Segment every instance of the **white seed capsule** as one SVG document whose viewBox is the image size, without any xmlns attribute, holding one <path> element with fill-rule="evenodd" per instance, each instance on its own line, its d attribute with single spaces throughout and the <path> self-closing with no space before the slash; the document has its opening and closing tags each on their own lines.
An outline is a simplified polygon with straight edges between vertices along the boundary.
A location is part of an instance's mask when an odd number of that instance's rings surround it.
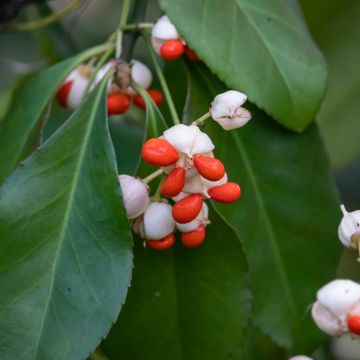
<svg viewBox="0 0 360 360">
<path fill-rule="evenodd" d="M 138 84 L 141 88 L 147 89 L 149 88 L 152 82 L 153 78 L 152 74 L 150 70 L 146 65 L 141 62 L 137 60 L 133 59 L 130 64 L 131 66 L 131 76 L 132 80 Z M 129 87 L 127 92 L 133 96 L 136 92 L 133 88 Z"/>
<path fill-rule="evenodd" d="M 312 317 L 318 328 L 328 335 L 331 336 L 340 336 L 348 330 L 345 323 L 340 321 L 340 319 L 335 316 L 326 308 L 318 301 L 313 304 L 311 312 Z"/>
<path fill-rule="evenodd" d="M 319 302 L 333 314 L 339 318 L 344 319 L 348 315 L 351 310 L 360 300 L 360 285 L 352 280 L 345 280 L 339 279 L 330 282 L 321 288 L 317 293 L 317 298 Z"/>
<path fill-rule="evenodd" d="M 348 331 L 347 324 L 347 318 L 353 310 L 358 309 L 360 302 L 360 285 L 350 280 L 334 280 L 322 287 L 317 293 L 317 300 L 312 308 L 312 317 L 319 328 L 327 334 L 331 336 L 339 336 Z"/>
<path fill-rule="evenodd" d="M 172 216 L 172 207 L 168 203 L 162 202 L 152 202 L 145 211 L 144 216 L 144 234 L 146 239 L 151 240 L 158 240 L 162 239 L 170 234 L 174 232 L 175 226 L 175 222 Z"/>
<path fill-rule="evenodd" d="M 294 356 L 289 359 L 290 360 L 313 360 L 313 359 L 307 356 L 303 355 L 296 355 L 298 356 Z"/>
<path fill-rule="evenodd" d="M 66 100 L 66 107 L 73 110 L 77 109 L 80 105 L 82 101 L 89 82 L 91 76 L 92 68 L 86 65 L 82 65 L 72 71 L 70 75 L 66 79 L 64 83 L 69 82 L 67 81 L 72 81 L 72 85 L 71 85 L 69 93 Z"/>
<path fill-rule="evenodd" d="M 150 201 L 147 186 L 140 179 L 132 176 L 126 175 L 120 175 L 119 178 L 124 203 L 128 218 L 133 219 L 143 214 L 148 206 Z"/>
<path fill-rule="evenodd" d="M 152 29 L 152 37 L 163 40 L 179 39 L 179 35 L 174 25 L 166 15 L 165 15 L 161 17 L 160 17 L 154 25 Z"/>
<path fill-rule="evenodd" d="M 349 248 L 357 248 L 357 243 L 352 242 L 352 238 L 355 234 L 360 233 L 360 209 L 352 212 L 347 212 L 344 205 L 341 205 L 340 207 L 344 215 L 341 221 L 339 226 L 338 231 L 339 238 L 343 245 Z"/>
<path fill-rule="evenodd" d="M 245 108 L 241 107 L 247 99 L 247 95 L 237 91 L 231 90 L 224 93 L 217 95 L 214 99 L 211 105 L 210 110 L 211 115 L 214 120 L 219 123 L 222 128 L 226 130 L 230 130 L 238 128 L 244 126 L 251 118 L 251 113 Z"/>
<path fill-rule="evenodd" d="M 225 172 L 224 177 L 217 181 L 212 181 L 208 180 L 197 174 L 187 178 L 186 181 L 183 191 L 187 193 L 202 193 L 205 197 L 210 198 L 207 191 L 213 187 L 218 186 L 224 184 L 228 181 L 228 177 L 226 173 Z"/>
<path fill-rule="evenodd" d="M 215 147 L 208 135 L 202 132 L 198 127 L 194 125 L 190 125 L 178 124 L 165 131 L 162 137 L 169 142 L 179 151 L 185 154 L 191 158 L 193 155 L 198 154 L 205 153 L 213 150 Z"/>
</svg>

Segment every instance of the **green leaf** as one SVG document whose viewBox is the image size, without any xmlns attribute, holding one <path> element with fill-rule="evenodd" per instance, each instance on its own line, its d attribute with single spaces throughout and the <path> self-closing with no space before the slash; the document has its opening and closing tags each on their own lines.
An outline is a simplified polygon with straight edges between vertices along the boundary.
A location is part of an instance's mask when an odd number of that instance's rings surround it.
<svg viewBox="0 0 360 360">
<path fill-rule="evenodd" d="M 249 313 L 249 304 L 250 296 L 248 288 L 247 268 L 241 244 L 233 230 L 212 210 L 210 216 L 212 223 L 207 228 L 207 238 L 201 247 L 194 249 L 186 249 L 180 245 L 169 251 L 157 252 L 142 246 L 141 240 L 137 239 L 135 250 L 135 264 L 133 276 L 133 284 L 129 291 L 128 299 L 119 318 L 102 346 L 111 359 L 156 360 L 168 359 L 177 360 L 239 358 L 244 338 L 244 331 Z"/>
<path fill-rule="evenodd" d="M 330 19 L 328 23 L 319 28 L 316 33 L 319 43 L 325 54 L 328 62 L 329 74 L 328 90 L 318 116 L 319 124 L 333 165 L 337 168 L 343 167 L 349 164 L 354 158 L 360 154 L 360 147 L 359 134 L 360 130 L 359 113 L 360 81 L 360 75 L 358 69 L 360 61 L 360 48 L 356 44 L 360 36 L 360 26 L 349 27 L 349 24 L 355 24 L 358 20 L 360 16 L 360 3 L 356 2 L 350 6 L 346 3 L 346 8 Z"/>
<path fill-rule="evenodd" d="M 1 240 L 0 265 L 0 359 L 63 359 L 72 360 L 85 359 L 107 333 L 117 317 L 130 283 L 132 264 L 132 242 L 127 219 L 122 205 L 114 155 L 106 123 L 104 81 L 61 128 L 32 155 L 20 165 L 0 189 L 0 236 Z"/>
<path fill-rule="evenodd" d="M 33 76 L 16 91 L 13 96 L 13 101 L 11 105 L 12 111 L 8 112 L 6 117 L 0 123 L 0 184 L 9 175 L 20 161 L 25 158 L 35 149 L 39 142 L 40 130 L 42 126 L 43 115 L 47 107 L 50 100 L 63 80 L 71 70 L 73 68 L 90 57 L 106 49 L 110 45 L 102 45 L 90 49 L 78 55 L 61 62 Z"/>
<path fill-rule="evenodd" d="M 232 0 L 223 1 L 215 0 L 202 1 L 184 0 L 160 0 L 161 5 L 189 44 L 215 73 L 231 88 L 245 92 L 253 102 L 270 114 L 281 124 L 292 130 L 301 131 L 313 120 L 318 108 L 324 91 L 326 76 L 325 64 L 322 56 L 310 36 L 304 22 L 296 0 L 285 1 L 281 0 L 262 1 Z"/>
<path fill-rule="evenodd" d="M 248 125 L 235 131 L 228 132 L 221 129 L 214 121 L 207 120 L 206 130 L 215 144 L 215 156 L 224 162 L 230 181 L 238 182 L 242 188 L 242 198 L 233 205 L 215 205 L 218 210 L 234 228 L 243 241 L 249 265 L 254 301 L 254 314 L 252 319 L 255 326 L 281 346 L 300 353 L 305 353 L 314 349 L 324 337 L 314 325 L 308 311 L 310 305 L 314 300 L 317 289 L 333 278 L 340 255 L 341 246 L 337 236 L 337 226 L 340 220 L 340 213 L 329 164 L 315 125 L 301 135 L 293 134 L 272 123 L 266 115 L 252 106 L 253 118 Z M 191 92 L 193 97 L 189 112 L 194 120 L 208 110 L 209 103 L 216 92 L 224 88 L 203 68 L 196 66 L 191 70 L 192 80 Z"/>
<path fill-rule="evenodd" d="M 11 82 L 4 88 L 0 94 L 0 122 L 3 120 L 9 110 L 12 103 L 15 91 L 29 78 L 29 74 L 25 74 L 20 76 L 15 80 Z"/>
</svg>

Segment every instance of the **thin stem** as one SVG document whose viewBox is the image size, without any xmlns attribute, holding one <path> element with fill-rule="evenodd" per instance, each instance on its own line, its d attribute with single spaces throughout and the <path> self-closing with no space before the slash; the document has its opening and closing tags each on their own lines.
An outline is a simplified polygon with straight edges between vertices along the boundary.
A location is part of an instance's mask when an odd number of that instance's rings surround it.
<svg viewBox="0 0 360 360">
<path fill-rule="evenodd" d="M 202 126 L 208 118 L 212 117 L 211 116 L 210 112 L 207 112 L 207 113 L 203 115 L 193 122 L 192 125 Z"/>
<path fill-rule="evenodd" d="M 115 55 L 117 59 L 121 54 L 122 48 L 122 40 L 123 36 L 122 27 L 126 25 L 127 19 L 129 14 L 130 4 L 130 0 L 123 0 L 123 2 L 119 23 L 117 28 L 116 39 L 116 53 Z"/>
<path fill-rule="evenodd" d="M 150 183 L 150 182 L 159 176 L 163 174 L 164 170 L 160 168 L 143 179 L 142 181 L 146 184 Z"/>
<path fill-rule="evenodd" d="M 68 14 L 77 8 L 84 0 L 74 0 L 62 9 L 57 12 L 51 14 L 42 18 L 35 20 L 19 23 L 14 22 L 10 23 L 6 26 L 7 29 L 17 31 L 24 31 L 31 30 L 47 26 L 54 22 L 58 21 L 62 17 Z"/>
<path fill-rule="evenodd" d="M 121 30 L 126 31 L 140 31 L 144 29 L 150 29 L 152 28 L 154 24 L 152 23 L 136 23 L 134 24 L 127 24 L 121 27 Z"/>
<path fill-rule="evenodd" d="M 180 124 L 180 122 L 173 100 L 171 94 L 160 66 L 157 60 L 156 54 L 155 53 L 150 42 L 148 34 L 144 31 L 142 31 L 142 34 L 146 45 L 150 53 L 154 66 L 157 75 L 164 94 L 172 119 L 174 124 Z"/>
<path fill-rule="evenodd" d="M 157 189 L 155 193 L 152 197 L 153 200 L 158 201 L 161 199 L 161 188 L 165 180 L 165 177 L 162 177 L 158 185 Z"/>
</svg>

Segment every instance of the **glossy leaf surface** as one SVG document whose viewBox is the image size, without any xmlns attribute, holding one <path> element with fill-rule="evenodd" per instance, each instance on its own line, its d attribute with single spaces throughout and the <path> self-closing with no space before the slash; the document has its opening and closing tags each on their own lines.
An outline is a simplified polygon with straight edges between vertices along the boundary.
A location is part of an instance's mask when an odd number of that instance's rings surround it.
<svg viewBox="0 0 360 360">
<path fill-rule="evenodd" d="M 321 101 L 325 86 L 326 74 L 325 64 L 322 56 L 310 36 L 302 17 L 301 11 L 296 0 L 285 1 L 281 0 L 262 1 L 234 0 L 204 0 L 200 1 L 186 0 L 160 0 L 160 3 L 189 45 L 220 79 L 224 81 L 229 87 L 246 93 L 252 101 L 262 108 L 284 126 L 295 131 L 302 131 L 313 120 Z"/>
<path fill-rule="evenodd" d="M 114 153 L 106 123 L 104 84 L 102 84 L 55 134 L 50 138 L 30 157 L 19 166 L 0 190 L 0 236 L 1 240 L 0 263 L 0 359 L 59 359 L 76 360 L 86 358 L 106 334 L 117 317 L 130 283 L 132 266 L 132 242 L 127 219 L 122 206 Z"/>
<path fill-rule="evenodd" d="M 230 181 L 238 182 L 242 189 L 242 196 L 238 202 L 232 205 L 216 205 L 217 209 L 235 229 L 243 241 L 248 259 L 254 300 L 254 311 L 253 322 L 261 331 L 283 347 L 305 353 L 314 349 L 323 338 L 309 316 L 308 307 L 314 300 L 317 289 L 333 278 L 339 258 L 341 246 L 337 238 L 337 227 L 341 216 L 328 161 L 315 125 L 299 136 L 283 129 L 271 121 L 265 114 L 249 104 L 245 104 L 253 113 L 253 119 L 245 127 L 229 132 L 222 130 L 219 125 L 210 119 L 207 123 L 205 130 L 210 136 L 215 145 L 215 156 L 223 161 Z M 194 120 L 206 111 L 214 95 L 225 90 L 222 86 L 205 68 L 193 67 L 190 95 L 189 112 Z"/>
</svg>

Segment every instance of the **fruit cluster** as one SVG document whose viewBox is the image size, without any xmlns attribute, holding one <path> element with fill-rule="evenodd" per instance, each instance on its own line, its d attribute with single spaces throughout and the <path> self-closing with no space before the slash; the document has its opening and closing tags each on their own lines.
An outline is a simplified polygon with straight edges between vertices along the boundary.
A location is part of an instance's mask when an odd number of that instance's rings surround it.
<svg viewBox="0 0 360 360">
<path fill-rule="evenodd" d="M 58 103 L 63 107 L 74 110 L 78 108 L 83 98 L 88 90 L 92 90 L 102 79 L 112 67 L 116 70 L 114 75 L 109 81 L 107 87 L 107 110 L 109 115 L 117 115 L 125 113 L 129 108 L 132 103 L 144 110 L 146 106 L 143 97 L 134 90 L 130 85 L 130 81 L 135 82 L 139 86 L 147 90 L 149 95 L 157 106 L 160 106 L 163 101 L 163 96 L 161 91 L 150 88 L 153 78 L 150 69 L 144 64 L 139 61 L 134 59 L 128 64 L 115 60 L 109 62 L 102 67 L 96 74 L 91 84 L 91 82 L 94 72 L 94 67 L 87 64 L 83 64 L 74 69 L 61 86 L 56 95 Z"/>
<path fill-rule="evenodd" d="M 321 288 L 317 293 L 317 300 L 312 307 L 312 316 L 316 324 L 322 331 L 331 336 L 341 336 L 349 333 L 353 336 L 360 336 L 360 285 L 351 280 L 334 280 Z M 340 208 L 343 214 L 338 230 L 338 235 L 340 240 L 344 246 L 350 249 L 360 249 L 360 209 L 349 213 L 343 204 Z"/>
<path fill-rule="evenodd" d="M 119 178 L 124 202 L 128 217 L 132 220 L 134 232 L 139 234 L 146 242 L 149 247 L 158 250 L 169 249 L 175 242 L 174 229 L 181 231 L 181 241 L 184 246 L 191 248 L 199 246 L 205 239 L 206 227 L 210 222 L 208 218 L 208 207 L 204 200 L 209 199 L 226 204 L 234 202 L 240 198 L 241 192 L 240 187 L 237 183 L 229 182 L 223 163 L 215 157 L 213 151 L 215 147 L 210 137 L 199 128 L 196 121 L 192 125 L 178 124 L 166 130 L 160 137 L 148 139 L 143 145 L 141 154 L 143 161 L 160 168 L 144 180 L 123 174 Z M 229 91 L 217 96 L 212 103 L 209 116 L 212 115 L 213 119 L 223 126 L 222 119 L 224 115 L 227 122 L 232 121 L 232 126 L 224 126 L 228 129 L 242 126 L 249 120 L 251 115 L 246 109 L 248 119 L 239 121 L 243 111 L 241 106 L 246 99 L 246 95 L 233 91 Z M 158 196 L 150 200 L 147 183 L 158 176 L 164 177 L 158 186 Z M 233 101 L 236 94 L 237 102 Z M 225 113 L 219 110 L 226 109 Z"/>
<path fill-rule="evenodd" d="M 312 307 L 312 317 L 319 328 L 327 334 L 331 336 L 341 336 L 346 333 L 350 332 L 351 334 L 360 336 L 360 285 L 350 280 L 334 280 L 321 288 L 317 293 L 317 300 Z"/>
<path fill-rule="evenodd" d="M 181 38 L 176 28 L 166 15 L 159 18 L 152 28 L 151 39 L 153 47 L 160 56 L 166 60 L 171 61 L 176 60 L 184 54 L 192 61 L 196 62 L 199 61 L 197 54 L 190 48 L 187 45 L 184 39 Z"/>
</svg>

